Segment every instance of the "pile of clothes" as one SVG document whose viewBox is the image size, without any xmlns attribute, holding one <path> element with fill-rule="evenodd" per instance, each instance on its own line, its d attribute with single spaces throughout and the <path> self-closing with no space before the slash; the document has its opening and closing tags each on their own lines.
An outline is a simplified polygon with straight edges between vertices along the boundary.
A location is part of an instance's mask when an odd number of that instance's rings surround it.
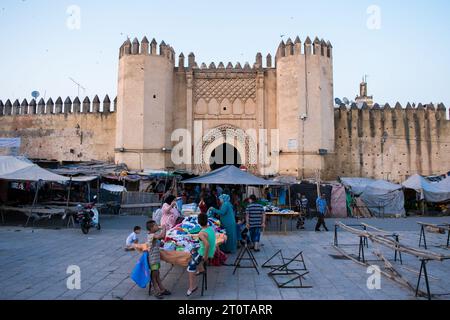
<svg viewBox="0 0 450 320">
<path fill-rule="evenodd" d="M 288 214 L 292 214 L 295 212 L 289 209 L 281 209 L 275 206 L 271 205 L 266 205 L 268 206 L 264 206 L 264 208 L 265 212 L 272 213 Z"/>
<path fill-rule="evenodd" d="M 182 205 L 182 207 L 181 211 L 183 216 L 186 216 L 197 215 L 201 213 L 200 209 L 196 203 L 191 203 L 193 204 L 188 204 Z"/>
<path fill-rule="evenodd" d="M 166 251 L 175 251 L 190 252 L 194 249 L 199 248 L 199 241 L 197 237 L 192 236 L 197 235 L 201 232 L 201 227 L 198 223 L 198 216 L 191 216 L 185 218 L 182 223 L 176 226 L 168 231 L 165 239 L 163 242 L 162 249 Z M 213 228 L 216 233 L 225 233 L 225 229 L 221 228 L 220 220 L 213 218 L 209 218 L 209 225 Z"/>
</svg>

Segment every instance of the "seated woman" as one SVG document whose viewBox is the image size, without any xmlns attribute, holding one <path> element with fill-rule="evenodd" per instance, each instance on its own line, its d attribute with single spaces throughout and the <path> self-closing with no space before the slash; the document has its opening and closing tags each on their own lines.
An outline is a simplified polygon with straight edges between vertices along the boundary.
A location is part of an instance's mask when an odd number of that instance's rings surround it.
<svg viewBox="0 0 450 320">
<path fill-rule="evenodd" d="M 181 217 L 181 215 L 177 209 L 177 205 L 175 196 L 171 195 L 169 195 L 165 200 L 165 202 L 162 207 L 162 209 L 161 226 L 164 227 L 168 230 L 172 229 L 177 224 L 177 220 Z"/>
<path fill-rule="evenodd" d="M 220 219 L 222 227 L 226 230 L 227 239 L 226 243 L 221 246 L 221 250 L 225 253 L 229 253 L 234 254 L 237 250 L 237 231 L 236 220 L 234 212 L 233 207 L 230 201 L 230 195 L 224 194 L 218 198 L 220 199 L 221 205 L 220 209 L 216 209 L 212 207 L 209 210 L 210 213 L 218 215 Z"/>
</svg>

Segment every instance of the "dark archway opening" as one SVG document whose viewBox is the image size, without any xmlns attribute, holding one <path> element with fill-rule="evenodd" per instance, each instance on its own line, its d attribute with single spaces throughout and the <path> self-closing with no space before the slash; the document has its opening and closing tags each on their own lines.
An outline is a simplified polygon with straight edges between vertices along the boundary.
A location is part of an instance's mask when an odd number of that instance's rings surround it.
<svg viewBox="0 0 450 320">
<path fill-rule="evenodd" d="M 210 162 L 210 166 L 211 170 L 216 170 L 224 166 L 233 165 L 239 168 L 242 166 L 242 161 L 239 152 L 236 148 L 229 144 L 226 143 L 221 145 L 214 150 L 211 155 Z"/>
</svg>

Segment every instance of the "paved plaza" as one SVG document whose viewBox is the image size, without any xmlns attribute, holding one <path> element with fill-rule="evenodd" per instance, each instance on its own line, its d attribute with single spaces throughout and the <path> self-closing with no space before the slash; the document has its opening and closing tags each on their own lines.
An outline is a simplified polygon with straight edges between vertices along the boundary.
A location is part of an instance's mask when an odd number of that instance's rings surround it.
<svg viewBox="0 0 450 320">
<path fill-rule="evenodd" d="M 139 300 L 156 299 L 149 296 L 147 290 L 137 287 L 130 278 L 130 273 L 139 258 L 139 253 L 124 251 L 123 246 L 126 237 L 135 225 L 145 226 L 146 217 L 103 217 L 103 231 L 92 230 L 86 237 L 79 229 L 26 228 L 11 226 L 0 227 L 0 299 L 76 300 Z M 262 251 L 255 255 L 260 265 L 281 248 L 285 256 L 290 257 L 303 249 L 307 267 L 310 271 L 304 283 L 313 287 L 309 289 L 279 289 L 267 273 L 267 269 L 260 269 L 260 276 L 252 269 L 240 269 L 233 275 L 233 266 L 209 267 L 208 272 L 208 290 L 203 298 L 198 293 L 188 299 L 258 300 L 262 299 L 317 300 L 336 299 L 369 300 L 416 299 L 415 293 L 382 276 L 380 290 L 369 290 L 367 286 L 368 273 L 366 268 L 342 257 L 332 246 L 334 232 L 314 233 L 314 219 L 307 222 L 306 231 L 296 231 L 285 234 L 264 234 Z M 366 222 L 374 226 L 400 233 L 400 242 L 418 248 L 419 232 L 417 221 L 433 223 L 450 222 L 450 217 L 437 218 L 412 218 L 404 219 L 344 220 L 347 224 Z M 184 268 L 163 264 L 162 273 L 165 285 L 174 293 L 169 299 L 185 299 L 188 277 Z M 428 268 L 431 289 L 434 294 L 450 293 L 450 260 L 442 262 L 430 262 Z M 392 264 L 411 284 L 416 285 L 420 262 L 415 258 L 404 254 L 402 267 L 398 262 Z M 80 266 L 81 272 L 81 290 L 71 290 L 67 289 L 67 268 L 72 265 Z M 446 243 L 447 236 L 432 233 L 428 233 L 429 250 L 448 255 L 450 250 L 440 247 Z M 359 247 L 350 244 L 358 244 L 358 237 L 342 231 L 338 234 L 340 242 L 348 253 L 357 254 Z M 366 250 L 368 259 L 373 259 L 372 250 L 381 249 L 386 256 L 393 259 L 393 253 L 370 243 L 370 248 Z M 440 295 L 434 299 L 449 299 L 450 295 Z M 327 222 L 331 230 L 335 220 L 330 218 Z M 236 256 L 229 256 L 228 264 L 234 263 Z"/>
</svg>

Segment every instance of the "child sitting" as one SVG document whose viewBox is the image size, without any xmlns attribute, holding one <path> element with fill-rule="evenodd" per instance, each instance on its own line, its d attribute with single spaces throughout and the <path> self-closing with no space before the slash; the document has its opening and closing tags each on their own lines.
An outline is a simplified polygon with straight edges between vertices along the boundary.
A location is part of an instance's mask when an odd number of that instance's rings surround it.
<svg viewBox="0 0 450 320">
<path fill-rule="evenodd" d="M 135 228 L 134 226 L 134 231 L 127 237 L 126 241 L 126 245 L 125 250 L 127 251 L 131 251 L 135 250 L 135 249 L 134 245 L 139 243 L 138 235 L 139 235 L 141 231 L 141 227 L 137 226 Z"/>
<path fill-rule="evenodd" d="M 190 261 L 187 269 L 189 276 L 189 289 L 186 294 L 188 297 L 198 290 L 196 278 L 197 270 L 199 275 L 200 274 L 206 271 L 205 270 L 204 264 L 210 259 L 214 258 L 216 247 L 216 236 L 213 228 L 208 225 L 208 216 L 205 214 L 200 214 L 198 217 L 198 222 L 201 227 L 201 230 L 199 234 L 200 244 L 200 248 L 197 250 L 192 250 L 191 253 L 191 261 Z"/>
<path fill-rule="evenodd" d="M 161 265 L 160 258 L 160 247 L 161 239 L 164 239 L 166 234 L 166 228 L 158 226 L 156 222 L 152 220 L 147 222 L 146 227 L 148 231 L 148 242 L 147 240 L 149 251 L 149 261 L 151 273 L 151 277 L 152 283 L 154 287 L 155 297 L 159 299 L 163 299 L 163 296 L 171 295 L 171 292 L 164 288 L 162 281 L 160 277 L 160 269 Z"/>
</svg>

